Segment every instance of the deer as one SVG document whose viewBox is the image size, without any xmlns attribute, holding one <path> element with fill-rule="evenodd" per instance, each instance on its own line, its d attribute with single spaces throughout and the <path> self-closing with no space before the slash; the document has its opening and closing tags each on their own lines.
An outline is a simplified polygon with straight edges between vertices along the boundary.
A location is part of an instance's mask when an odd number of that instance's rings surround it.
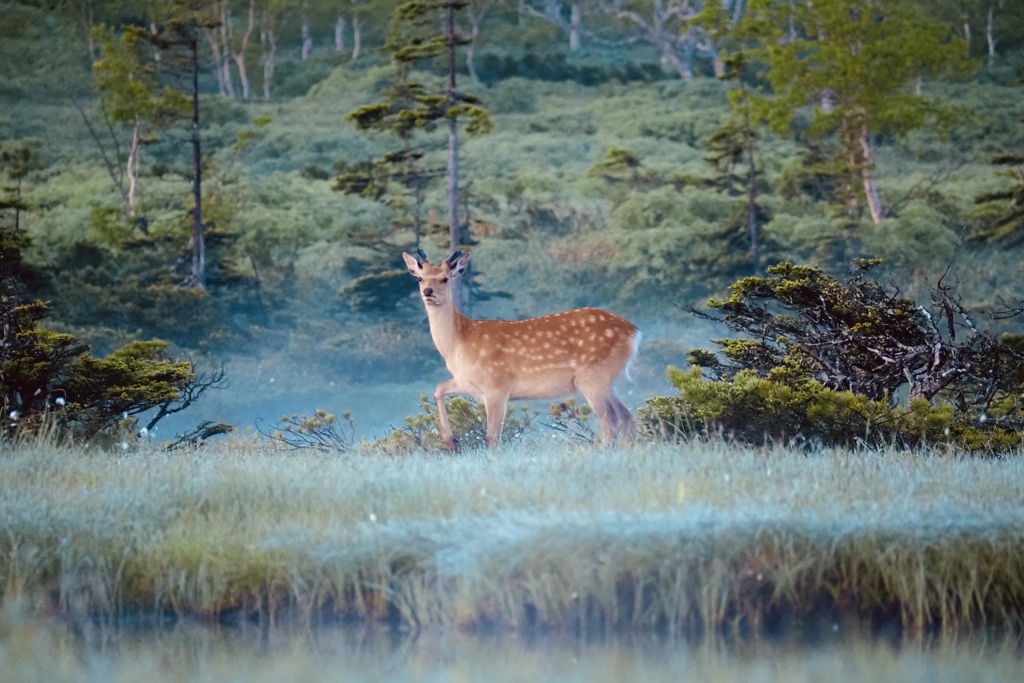
<svg viewBox="0 0 1024 683">
<path fill-rule="evenodd" d="M 603 442 L 607 444 L 621 436 L 631 443 L 637 435 L 636 419 L 613 391 L 613 385 L 638 352 L 641 336 L 637 327 L 618 315 L 596 308 L 583 308 L 521 320 L 474 320 L 462 314 L 455 303 L 456 284 L 467 268 L 472 254 L 456 249 L 438 265 L 431 264 L 421 248 L 402 253 L 409 273 L 418 280 L 420 297 L 426 309 L 431 336 L 452 377 L 438 384 L 433 395 L 437 407 L 440 436 L 445 446 L 454 451 L 458 449 L 447 415 L 445 397 L 455 394 L 466 395 L 483 402 L 486 416 L 486 441 L 491 450 L 498 446 L 509 400 L 553 399 L 579 393 L 601 421 Z"/>
</svg>

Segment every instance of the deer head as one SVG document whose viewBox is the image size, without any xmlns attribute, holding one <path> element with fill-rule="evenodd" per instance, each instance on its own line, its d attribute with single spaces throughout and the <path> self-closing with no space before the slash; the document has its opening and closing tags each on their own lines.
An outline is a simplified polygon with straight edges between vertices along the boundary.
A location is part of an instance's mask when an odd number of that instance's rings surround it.
<svg viewBox="0 0 1024 683">
<path fill-rule="evenodd" d="M 428 307 L 443 307 L 449 305 L 452 301 L 452 289 L 455 280 L 463 274 L 467 268 L 470 258 L 470 253 L 456 249 L 438 266 L 431 265 L 425 254 L 421 249 L 417 248 L 412 254 L 403 253 L 403 257 L 410 273 L 418 280 L 421 297 Z"/>
</svg>

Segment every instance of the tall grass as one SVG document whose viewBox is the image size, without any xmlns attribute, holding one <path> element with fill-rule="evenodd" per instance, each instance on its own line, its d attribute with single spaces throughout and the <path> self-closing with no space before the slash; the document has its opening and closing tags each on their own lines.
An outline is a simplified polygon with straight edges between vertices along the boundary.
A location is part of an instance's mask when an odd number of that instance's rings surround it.
<svg viewBox="0 0 1024 683">
<path fill-rule="evenodd" d="M 942 455 L 749 449 L 713 443 L 600 450 L 540 443 L 491 453 L 393 458 L 374 455 L 331 456 L 275 451 L 251 442 L 237 441 L 194 453 L 133 452 L 115 456 L 69 449 L 19 448 L 0 455 L 0 587 L 4 600 L 74 615 L 114 615 L 139 611 L 274 621 L 284 611 L 309 619 L 334 617 L 389 621 L 417 628 L 444 626 L 544 629 L 706 631 L 783 628 L 798 618 L 865 619 L 919 630 L 1024 625 L 1024 456 L 981 461 Z"/>
</svg>

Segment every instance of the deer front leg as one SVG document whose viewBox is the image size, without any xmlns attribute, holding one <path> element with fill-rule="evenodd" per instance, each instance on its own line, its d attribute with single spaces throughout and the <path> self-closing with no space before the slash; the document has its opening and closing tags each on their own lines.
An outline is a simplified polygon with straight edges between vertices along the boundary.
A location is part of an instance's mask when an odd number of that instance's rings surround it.
<svg viewBox="0 0 1024 683">
<path fill-rule="evenodd" d="M 454 378 L 444 381 L 437 385 L 434 394 L 435 403 L 437 407 L 439 428 L 441 438 L 445 446 L 452 451 L 457 450 L 457 442 L 454 438 L 447 413 L 445 399 L 447 395 L 455 394 L 468 393 L 462 388 Z"/>
<path fill-rule="evenodd" d="M 508 394 L 500 394 L 496 395 L 488 394 L 484 396 L 484 402 L 486 414 L 486 437 L 488 445 L 491 449 L 496 448 L 500 440 L 507 406 Z"/>
</svg>

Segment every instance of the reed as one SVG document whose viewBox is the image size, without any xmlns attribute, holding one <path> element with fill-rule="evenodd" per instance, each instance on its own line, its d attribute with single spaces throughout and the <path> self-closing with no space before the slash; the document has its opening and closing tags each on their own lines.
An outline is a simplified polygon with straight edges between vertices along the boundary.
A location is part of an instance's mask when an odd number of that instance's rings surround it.
<svg viewBox="0 0 1024 683">
<path fill-rule="evenodd" d="M 191 453 L 142 451 L 113 455 L 70 448 L 20 446 L 0 455 L 0 589 L 4 603 L 28 605 L 33 612 L 83 616 L 164 613 L 274 622 L 284 614 L 310 620 L 341 618 L 382 620 L 416 629 L 444 627 L 594 631 L 743 632 L 778 629 L 812 620 L 859 620 L 922 632 L 1024 626 L 1024 454 L 980 460 L 933 452 L 756 449 L 715 442 L 600 449 L 569 444 L 535 443 L 449 456 L 419 453 L 399 458 L 364 453 L 341 456 L 277 450 L 241 438 Z"/>
</svg>

